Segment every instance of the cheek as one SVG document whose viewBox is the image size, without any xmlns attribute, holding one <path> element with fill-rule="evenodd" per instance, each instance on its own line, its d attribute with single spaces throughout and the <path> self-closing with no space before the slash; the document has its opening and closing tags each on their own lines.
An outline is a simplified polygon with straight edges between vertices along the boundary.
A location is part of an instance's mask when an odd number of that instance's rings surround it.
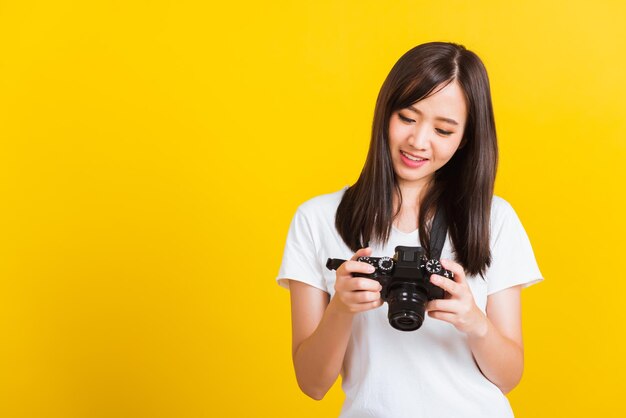
<svg viewBox="0 0 626 418">
<path fill-rule="evenodd" d="M 406 141 L 406 139 L 412 135 L 413 129 L 410 125 L 404 124 L 394 119 L 390 122 L 389 127 L 389 142 L 391 146 L 401 144 Z"/>
<path fill-rule="evenodd" d="M 457 151 L 460 144 L 460 139 L 455 140 L 444 142 L 439 142 L 436 146 L 436 153 L 440 162 L 444 163 L 450 160 L 456 151 Z"/>
<path fill-rule="evenodd" d="M 396 127 L 392 126 L 390 126 L 389 131 L 389 142 L 392 146 L 401 142 L 402 136 L 402 130 Z"/>
</svg>

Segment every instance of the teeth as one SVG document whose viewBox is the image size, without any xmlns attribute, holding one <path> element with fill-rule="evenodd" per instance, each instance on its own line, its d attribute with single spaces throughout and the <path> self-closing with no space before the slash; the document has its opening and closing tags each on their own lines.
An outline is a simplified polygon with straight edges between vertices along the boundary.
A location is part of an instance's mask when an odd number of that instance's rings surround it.
<svg viewBox="0 0 626 418">
<path fill-rule="evenodd" d="M 424 161 L 425 159 L 414 157 L 406 153 L 401 151 L 404 156 L 413 161 Z"/>
</svg>

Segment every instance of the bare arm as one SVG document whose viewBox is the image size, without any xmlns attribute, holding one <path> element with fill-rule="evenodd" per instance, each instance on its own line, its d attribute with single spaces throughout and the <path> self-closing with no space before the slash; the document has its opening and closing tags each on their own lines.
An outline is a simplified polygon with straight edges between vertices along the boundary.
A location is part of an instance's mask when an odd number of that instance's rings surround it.
<svg viewBox="0 0 626 418">
<path fill-rule="evenodd" d="M 505 394 L 511 391 L 521 380 L 523 369 L 523 348 L 521 324 L 521 309 L 520 294 L 521 286 L 512 287 L 488 296 L 486 315 L 477 307 L 465 278 L 465 274 L 461 266 L 448 260 L 441 260 L 444 266 L 455 273 L 455 282 L 433 274 L 431 281 L 448 292 L 451 298 L 431 301 L 427 306 L 429 316 L 452 323 L 458 330 L 467 334 L 471 351 L 482 373 Z"/>
<path fill-rule="evenodd" d="M 478 365 L 484 375 L 495 384 L 506 394 L 516 387 L 520 381 L 523 373 L 524 361 L 521 322 L 521 309 L 520 294 L 521 286 L 516 286 L 488 296 L 484 331 L 467 337 L 470 347 Z"/>
<path fill-rule="evenodd" d="M 318 400 L 322 399 L 340 374 L 351 331 L 353 317 L 356 313 L 382 306 L 379 283 L 370 279 L 351 277 L 353 272 L 368 272 L 369 264 L 349 260 L 337 270 L 337 278 L 335 288 L 335 296 L 329 302 L 329 296 L 326 292 L 295 280 L 290 280 L 292 323 L 292 353 L 295 372 L 299 387 L 307 395 Z M 370 250 L 362 249 L 357 252 L 353 258 L 363 255 L 369 255 Z"/>
<path fill-rule="evenodd" d="M 295 372 L 298 383 L 302 391 L 309 396 L 317 400 L 321 400 L 340 374 L 345 352 L 351 332 L 352 314 L 341 312 L 334 308 L 334 304 L 329 304 L 329 295 L 323 291 L 301 282 L 290 280 L 292 323 L 292 353 Z"/>
</svg>

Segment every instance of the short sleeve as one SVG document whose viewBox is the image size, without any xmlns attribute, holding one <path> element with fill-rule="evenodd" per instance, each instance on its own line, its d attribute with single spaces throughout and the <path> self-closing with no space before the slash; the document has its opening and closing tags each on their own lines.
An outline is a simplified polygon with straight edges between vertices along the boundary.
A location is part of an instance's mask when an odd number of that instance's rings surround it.
<svg viewBox="0 0 626 418">
<path fill-rule="evenodd" d="M 289 279 L 300 281 L 322 290 L 328 292 L 323 276 L 322 267 L 318 261 L 317 252 L 315 243 L 314 230 L 312 226 L 312 220 L 301 207 L 299 208 L 293 218 L 288 233 L 284 251 L 282 261 L 277 278 L 278 284 L 285 288 L 289 289 Z"/>
<path fill-rule="evenodd" d="M 487 294 L 492 294 L 507 288 L 519 285 L 527 287 L 543 280 L 532 249 L 531 243 L 519 218 L 510 204 L 502 199 L 497 198 L 497 213 L 493 214 L 495 221 L 492 225 L 491 249 L 492 255 L 492 262 L 485 276 L 488 287 Z"/>
</svg>

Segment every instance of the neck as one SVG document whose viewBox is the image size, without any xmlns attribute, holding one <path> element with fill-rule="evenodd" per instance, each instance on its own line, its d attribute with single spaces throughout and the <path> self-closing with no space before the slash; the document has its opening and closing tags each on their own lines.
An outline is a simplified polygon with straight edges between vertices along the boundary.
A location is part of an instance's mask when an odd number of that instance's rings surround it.
<svg viewBox="0 0 626 418">
<path fill-rule="evenodd" d="M 401 207 L 399 209 L 402 211 L 408 210 L 417 211 L 419 208 L 423 192 L 427 189 L 426 184 L 420 183 L 418 184 L 400 184 L 400 191 L 402 199 Z M 399 200 L 399 196 L 395 195 L 394 198 L 394 207 L 398 208 L 398 204 Z"/>
<path fill-rule="evenodd" d="M 396 208 L 397 214 L 393 221 L 395 226 L 403 232 L 411 232 L 419 228 L 418 222 L 420 205 L 423 194 L 428 188 L 428 182 L 419 182 L 421 183 L 399 184 L 400 193 L 402 198 L 401 205 L 399 202 L 400 195 L 394 195 L 394 207 Z"/>
</svg>

